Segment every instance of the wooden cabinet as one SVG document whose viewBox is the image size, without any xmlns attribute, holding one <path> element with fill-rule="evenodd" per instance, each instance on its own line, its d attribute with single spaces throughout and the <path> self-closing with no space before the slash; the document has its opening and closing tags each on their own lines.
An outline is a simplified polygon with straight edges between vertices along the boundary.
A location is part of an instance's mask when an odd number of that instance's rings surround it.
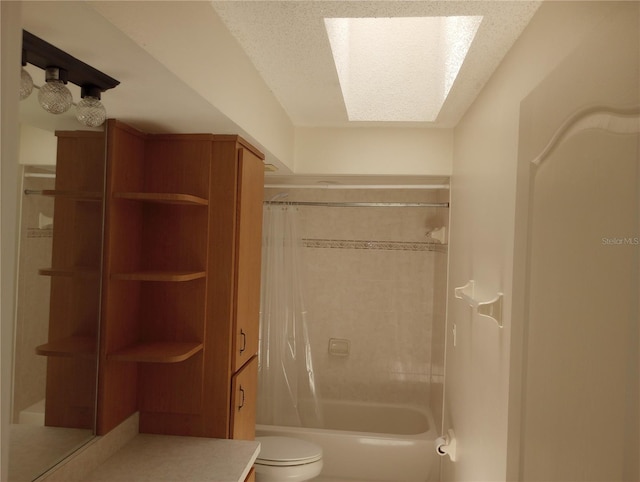
<svg viewBox="0 0 640 482">
<path fill-rule="evenodd" d="M 47 357 L 47 373 L 45 407 L 45 425 L 50 426 L 93 429 L 96 386 L 97 343 L 100 293 L 100 272 L 102 260 L 102 231 L 105 153 L 103 132 L 86 131 L 60 131 L 55 133 L 58 140 L 55 190 L 44 190 L 40 194 L 54 198 L 54 221 L 51 265 L 39 270 L 39 274 L 50 278 L 50 296 L 48 342 L 35 348 L 36 353 Z"/>
<path fill-rule="evenodd" d="M 109 121 L 107 127 L 107 188 L 100 358 L 98 433 L 105 433 L 136 411 L 140 411 L 140 432 L 227 438 L 234 436 L 253 439 L 253 432 L 247 428 L 235 432 L 231 425 L 252 416 L 255 425 L 255 407 L 256 363 L 259 307 L 263 173 L 262 154 L 239 137 L 204 134 L 158 135 L 143 134 L 117 121 Z M 232 401 L 236 387 L 241 385 L 246 404 L 241 410 L 242 416 L 233 418 Z"/>
<path fill-rule="evenodd" d="M 239 177 L 238 182 L 238 211 L 243 214 L 238 218 L 236 235 L 237 243 L 236 268 L 236 297 L 234 320 L 236 325 L 234 337 L 235 341 L 235 349 L 233 359 L 233 370 L 237 371 L 252 357 L 257 354 L 258 346 L 261 274 L 261 256 L 264 174 L 261 162 L 249 150 L 241 149 L 238 154 Z"/>
<path fill-rule="evenodd" d="M 255 482 L 256 478 L 255 474 L 255 470 L 256 469 L 252 468 L 246 478 L 244 482 Z"/>
<path fill-rule="evenodd" d="M 232 375 L 232 391 L 230 421 L 230 425 L 231 429 L 230 438 L 250 440 L 255 438 L 256 412 L 257 388 L 257 357 L 253 357 L 251 361 L 241 368 L 239 371 Z"/>
<path fill-rule="evenodd" d="M 260 154 L 233 136 L 217 136 L 214 143 L 215 173 L 211 200 L 217 209 L 211 211 L 211 224 L 217 227 L 211 234 L 212 244 L 218 248 L 210 252 L 209 271 L 213 274 L 209 288 L 213 331 L 217 336 L 212 336 L 211 343 L 216 348 L 210 374 L 212 381 L 210 397 L 212 405 L 221 406 L 233 398 L 231 378 L 243 368 L 257 380 L 257 363 L 260 292 L 262 213 L 264 170 Z M 254 439 L 255 419 L 251 427 L 243 421 L 244 417 L 235 417 L 234 410 L 229 410 L 213 420 L 211 429 L 214 436 L 224 438 L 230 437 Z M 246 429 L 236 431 L 235 423 L 241 423 Z M 245 399 L 255 398 L 255 393 L 250 395 L 245 391 Z"/>
</svg>

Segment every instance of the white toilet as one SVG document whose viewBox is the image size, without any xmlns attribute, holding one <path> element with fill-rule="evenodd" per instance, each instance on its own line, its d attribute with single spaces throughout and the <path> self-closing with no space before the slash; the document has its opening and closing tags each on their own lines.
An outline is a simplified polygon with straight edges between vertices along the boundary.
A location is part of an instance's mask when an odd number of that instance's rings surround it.
<svg viewBox="0 0 640 482">
<path fill-rule="evenodd" d="M 315 444 L 304 440 L 287 437 L 273 436 L 262 436 L 255 439 L 261 443 L 260 452 L 254 464 L 256 476 L 256 482 L 301 482 L 310 480 L 318 476 L 322 469 L 322 448 Z"/>
</svg>

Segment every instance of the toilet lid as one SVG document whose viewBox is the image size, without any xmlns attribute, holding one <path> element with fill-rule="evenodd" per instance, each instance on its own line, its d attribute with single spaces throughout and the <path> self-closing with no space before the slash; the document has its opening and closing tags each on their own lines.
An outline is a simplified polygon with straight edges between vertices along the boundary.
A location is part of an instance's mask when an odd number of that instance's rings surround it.
<svg viewBox="0 0 640 482">
<path fill-rule="evenodd" d="M 315 444 L 304 440 L 287 437 L 273 436 L 262 436 L 255 439 L 260 442 L 261 446 L 256 462 L 265 465 L 273 465 L 286 466 L 308 464 L 322 459 L 322 448 Z"/>
</svg>

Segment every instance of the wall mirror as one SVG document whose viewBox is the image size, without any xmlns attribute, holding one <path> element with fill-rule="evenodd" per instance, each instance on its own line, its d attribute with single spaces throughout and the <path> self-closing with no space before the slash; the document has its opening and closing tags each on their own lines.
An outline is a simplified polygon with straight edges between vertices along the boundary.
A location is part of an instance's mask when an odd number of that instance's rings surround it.
<svg viewBox="0 0 640 482">
<path fill-rule="evenodd" d="M 33 480 L 93 438 L 95 433 L 98 338 L 99 329 L 105 159 L 104 129 L 88 129 L 77 122 L 73 108 L 58 116 L 45 112 L 38 104 L 36 89 L 29 97 L 20 103 L 20 170 L 22 184 L 18 201 L 19 245 L 17 267 L 15 328 L 9 460 L 9 481 Z M 34 79 L 42 77 L 42 72 L 27 64 Z M 79 136 L 65 136 L 65 131 L 85 131 Z M 80 98 L 73 85 L 68 84 L 75 100 Z"/>
</svg>

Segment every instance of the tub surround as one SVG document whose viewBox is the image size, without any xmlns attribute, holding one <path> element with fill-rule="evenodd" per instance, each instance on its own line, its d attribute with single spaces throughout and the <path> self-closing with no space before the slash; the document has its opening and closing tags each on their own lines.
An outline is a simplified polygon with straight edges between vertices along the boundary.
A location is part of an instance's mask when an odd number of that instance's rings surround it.
<svg viewBox="0 0 640 482">
<path fill-rule="evenodd" d="M 448 208 L 371 208 L 298 206 L 305 267 L 305 301 L 316 385 L 322 399 L 365 401 L 386 404 L 403 404 L 408 402 L 433 409 L 436 427 L 442 426 L 442 410 L 447 264 L 447 245 L 429 239 L 426 232 L 441 227 L 448 227 Z M 289 193 L 285 201 L 338 202 L 413 202 L 439 203 L 448 201 L 448 189 L 297 189 L 269 188 L 264 191 L 266 201 L 283 192 Z M 331 338 L 350 340 L 350 356 L 331 356 L 327 348 Z"/>
<path fill-rule="evenodd" d="M 139 434 L 103 464 L 90 473 L 84 480 L 88 482 L 97 482 L 136 481 L 140 482 L 160 480 L 182 482 L 194 481 L 229 482 L 242 482 L 246 479 L 259 452 L 260 444 L 254 441 L 229 440 L 192 437 Z"/>
</svg>

